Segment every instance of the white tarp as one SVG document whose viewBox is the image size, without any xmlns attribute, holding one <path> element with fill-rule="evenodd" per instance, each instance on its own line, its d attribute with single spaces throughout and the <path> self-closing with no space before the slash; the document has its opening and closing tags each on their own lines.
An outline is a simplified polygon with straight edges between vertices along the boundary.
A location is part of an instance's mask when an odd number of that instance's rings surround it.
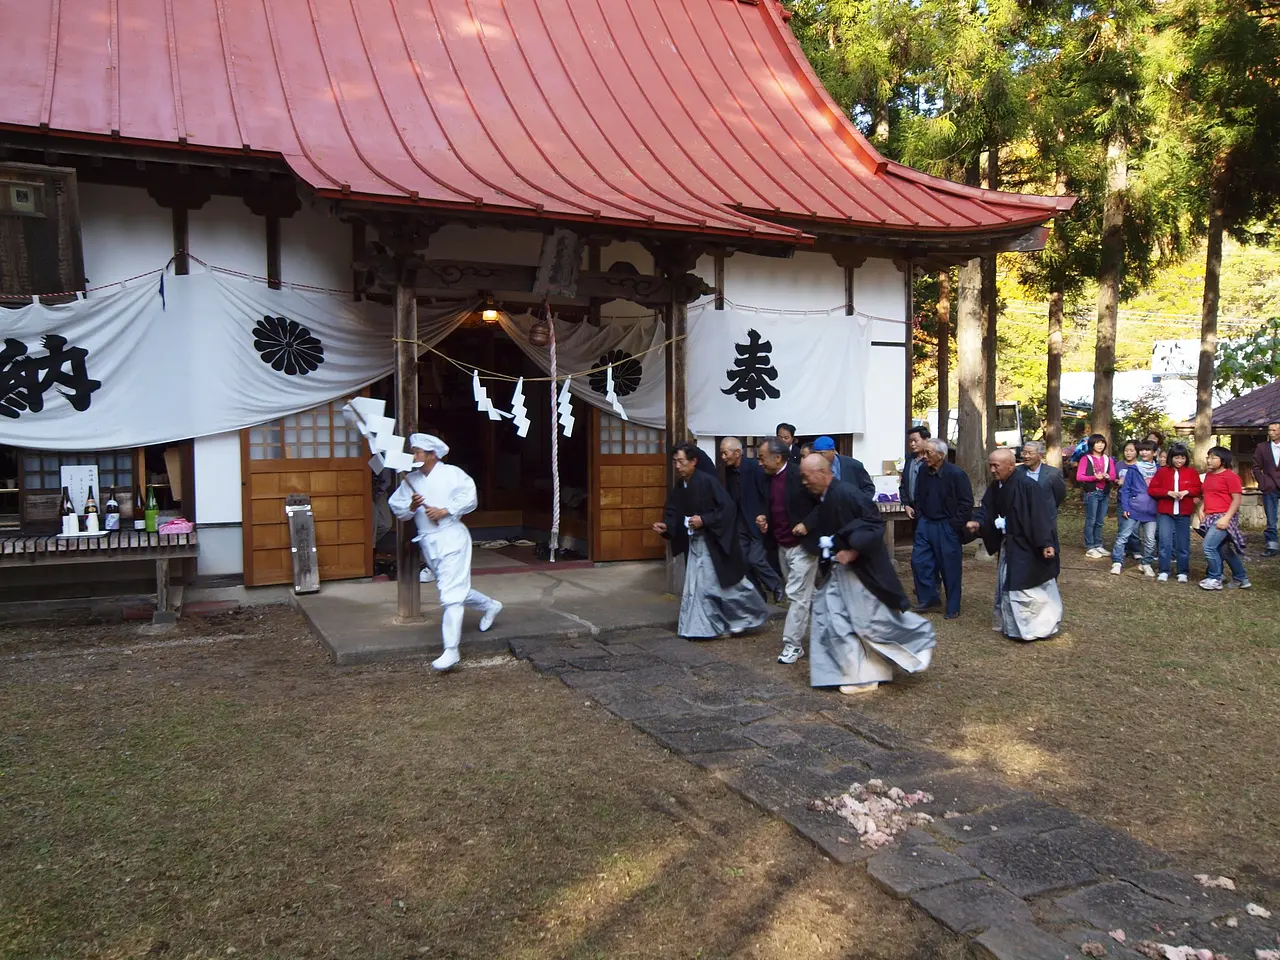
<svg viewBox="0 0 1280 960">
<path fill-rule="evenodd" d="M 658 318 L 642 318 L 634 321 L 609 323 L 596 327 L 584 322 L 555 321 L 558 375 L 570 375 L 589 370 L 598 371 L 585 376 L 575 376 L 570 384 L 573 395 L 605 411 L 614 412 L 606 399 L 606 373 L 598 368 L 613 363 L 616 395 L 629 420 L 644 426 L 662 429 L 665 425 L 666 386 L 665 377 L 664 325 Z M 538 347 L 529 343 L 528 332 L 536 318 L 528 314 L 513 317 L 501 312 L 498 319 L 504 330 L 543 371 L 550 371 L 549 346 Z M 502 396 L 503 391 L 494 391 L 492 381 L 488 385 L 491 398 Z"/>
<path fill-rule="evenodd" d="M 750 435 L 772 436 L 779 421 L 795 423 L 799 434 L 862 434 L 866 427 L 867 373 L 873 318 L 863 314 L 845 315 L 843 309 L 814 315 L 789 315 L 736 307 L 718 311 L 709 303 L 689 308 L 686 353 L 688 422 L 691 433 L 700 436 Z"/>
<path fill-rule="evenodd" d="M 111 449 L 156 444 L 236 430 L 301 411 L 352 392 L 391 373 L 393 367 L 392 314 L 388 308 L 327 293 L 287 288 L 274 291 L 264 283 L 211 272 L 147 280 L 60 306 L 33 305 L 0 312 L 0 444 L 59 451 Z M 457 326 L 472 306 L 420 317 L 420 340 L 435 343 Z"/>
</svg>

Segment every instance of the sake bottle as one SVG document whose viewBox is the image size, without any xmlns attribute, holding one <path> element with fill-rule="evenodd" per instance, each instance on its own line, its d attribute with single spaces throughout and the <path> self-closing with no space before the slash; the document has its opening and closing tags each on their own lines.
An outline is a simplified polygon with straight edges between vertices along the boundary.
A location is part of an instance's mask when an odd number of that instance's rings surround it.
<svg viewBox="0 0 1280 960">
<path fill-rule="evenodd" d="M 145 505 L 145 499 L 143 495 L 143 488 L 140 484 L 136 489 L 133 495 L 132 514 L 135 531 L 141 531 L 145 529 L 144 509 Z"/>
<path fill-rule="evenodd" d="M 85 510 L 85 532 L 95 534 L 100 531 L 99 522 L 99 512 L 92 485 L 90 485 L 86 499 Z"/>
<path fill-rule="evenodd" d="M 145 528 L 147 532 L 153 533 L 157 532 L 158 526 L 158 506 L 153 485 L 148 485 L 146 503 L 144 515 L 145 521 Z"/>
<path fill-rule="evenodd" d="M 113 487 L 106 503 L 104 518 L 104 528 L 108 531 L 118 531 L 120 527 L 120 509 Z"/>
<path fill-rule="evenodd" d="M 79 521 L 67 487 L 65 485 L 62 489 L 62 496 L 60 508 L 60 513 L 63 535 L 73 535 L 79 532 Z"/>
</svg>

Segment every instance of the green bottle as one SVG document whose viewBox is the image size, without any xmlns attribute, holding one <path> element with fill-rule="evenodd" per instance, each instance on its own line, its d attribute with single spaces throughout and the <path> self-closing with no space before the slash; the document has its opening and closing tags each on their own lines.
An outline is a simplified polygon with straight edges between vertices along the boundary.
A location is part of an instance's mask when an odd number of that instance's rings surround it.
<svg viewBox="0 0 1280 960">
<path fill-rule="evenodd" d="M 146 531 L 152 533 L 157 532 L 158 526 L 158 506 L 153 486 L 148 485 L 144 515 Z"/>
</svg>

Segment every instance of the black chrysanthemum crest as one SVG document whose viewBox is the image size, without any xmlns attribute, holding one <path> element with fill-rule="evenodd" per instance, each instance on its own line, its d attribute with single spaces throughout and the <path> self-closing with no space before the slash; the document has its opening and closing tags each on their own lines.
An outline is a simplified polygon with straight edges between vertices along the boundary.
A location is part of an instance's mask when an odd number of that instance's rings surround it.
<svg viewBox="0 0 1280 960">
<path fill-rule="evenodd" d="M 265 316 L 253 327 L 254 347 L 259 353 L 263 362 L 270 364 L 274 370 L 290 375 L 305 375 L 317 369 L 324 361 L 324 349 L 320 340 L 311 334 L 310 330 L 290 318 Z"/>
<path fill-rule="evenodd" d="M 614 366 L 613 374 L 615 393 L 620 398 L 635 392 L 641 384 L 643 370 L 641 362 L 631 354 L 621 349 L 616 349 L 599 356 L 596 367 Z M 605 370 L 601 369 L 590 374 L 588 380 L 589 385 L 592 390 L 602 395 L 606 394 L 607 378 Z"/>
</svg>

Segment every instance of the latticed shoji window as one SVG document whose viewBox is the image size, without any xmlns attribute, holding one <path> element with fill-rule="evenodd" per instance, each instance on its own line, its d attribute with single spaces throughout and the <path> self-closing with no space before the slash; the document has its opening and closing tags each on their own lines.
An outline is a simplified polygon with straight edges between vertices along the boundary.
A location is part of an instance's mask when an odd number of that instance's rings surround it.
<svg viewBox="0 0 1280 960">
<path fill-rule="evenodd" d="M 599 453 L 603 455 L 641 454 L 664 454 L 664 431 L 635 424 L 629 421 L 624 421 L 613 415 L 602 412 L 600 416 L 600 438 Z"/>
<path fill-rule="evenodd" d="M 292 460 L 362 458 L 366 452 L 359 431 L 347 425 L 341 413 L 345 399 L 324 404 L 306 411 L 251 428 L 249 432 L 250 460 Z"/>
<path fill-rule="evenodd" d="M 119 489 L 122 493 L 133 489 L 134 451 L 111 451 L 80 453 L 61 453 L 26 451 L 23 457 L 23 487 L 30 492 L 56 492 L 61 490 L 62 483 L 60 470 L 61 466 L 84 466 L 97 464 L 99 470 L 99 487 L 106 490 Z"/>
</svg>

